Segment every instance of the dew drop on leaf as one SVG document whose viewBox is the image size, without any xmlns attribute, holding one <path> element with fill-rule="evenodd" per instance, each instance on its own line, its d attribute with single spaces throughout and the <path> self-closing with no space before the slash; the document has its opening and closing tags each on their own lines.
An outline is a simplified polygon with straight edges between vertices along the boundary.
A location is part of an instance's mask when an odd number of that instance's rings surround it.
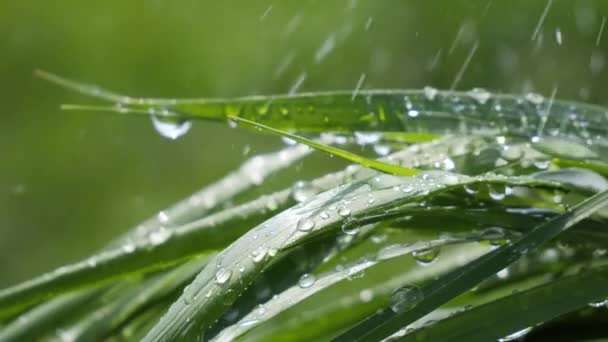
<svg viewBox="0 0 608 342">
<path fill-rule="evenodd" d="M 346 207 L 343 207 L 338 210 L 338 214 L 343 217 L 348 217 L 351 213 L 350 209 Z"/>
<path fill-rule="evenodd" d="M 224 284 L 229 280 L 232 275 L 232 271 L 230 270 L 225 269 L 224 267 L 220 267 L 217 271 L 215 275 L 215 280 L 217 284 Z"/>
<path fill-rule="evenodd" d="M 391 296 L 390 306 L 393 311 L 397 313 L 402 313 L 407 311 L 415 307 L 418 303 L 422 301 L 424 297 L 422 290 L 418 286 L 412 285 L 406 285 L 394 291 Z"/>
<path fill-rule="evenodd" d="M 412 251 L 412 255 L 419 265 L 428 265 L 434 262 L 437 258 L 439 256 L 440 250 L 439 248 L 429 248 L 427 249 L 417 250 L 413 252 Z"/>
<path fill-rule="evenodd" d="M 302 275 L 298 282 L 299 286 L 302 288 L 307 288 L 311 286 L 316 282 L 316 278 L 314 275 L 310 274 L 307 273 L 307 274 Z"/>
<path fill-rule="evenodd" d="M 297 224 L 297 229 L 303 232 L 308 232 L 312 230 L 315 226 L 316 223 L 315 223 L 314 219 L 305 218 L 300 220 L 299 220 Z"/>
</svg>

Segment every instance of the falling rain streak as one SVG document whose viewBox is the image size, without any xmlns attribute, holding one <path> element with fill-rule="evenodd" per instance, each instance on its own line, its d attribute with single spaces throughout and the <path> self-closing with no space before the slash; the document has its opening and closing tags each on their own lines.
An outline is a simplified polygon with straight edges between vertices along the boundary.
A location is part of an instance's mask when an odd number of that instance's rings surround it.
<svg viewBox="0 0 608 342">
<path fill-rule="evenodd" d="M 541 30 L 547 15 L 552 5 L 553 1 L 554 0 L 548 0 L 544 9 L 534 30 L 531 37 L 531 40 L 534 41 L 537 39 Z"/>
<path fill-rule="evenodd" d="M 464 62 L 455 77 L 450 87 L 450 90 L 454 90 L 460 82 L 469 65 L 477 50 L 479 45 L 479 41 L 476 41 L 466 57 Z"/>
</svg>

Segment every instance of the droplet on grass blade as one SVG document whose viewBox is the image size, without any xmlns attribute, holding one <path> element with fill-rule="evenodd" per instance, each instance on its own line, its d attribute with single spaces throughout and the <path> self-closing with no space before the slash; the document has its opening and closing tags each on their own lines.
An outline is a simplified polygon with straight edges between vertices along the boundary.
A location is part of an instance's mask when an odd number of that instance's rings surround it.
<svg viewBox="0 0 608 342">
<path fill-rule="evenodd" d="M 178 120 L 174 118 L 167 118 L 162 116 L 156 115 L 151 115 L 151 119 L 153 124 L 154 129 L 162 136 L 169 139 L 174 140 L 186 134 L 190 130 L 192 126 L 192 122 L 188 120 Z"/>
<path fill-rule="evenodd" d="M 414 285 L 406 285 L 393 292 L 391 299 L 390 306 L 393 311 L 397 313 L 402 313 L 407 311 L 415 307 L 418 303 L 422 301 L 424 297 L 422 290 L 418 287 Z"/>
</svg>

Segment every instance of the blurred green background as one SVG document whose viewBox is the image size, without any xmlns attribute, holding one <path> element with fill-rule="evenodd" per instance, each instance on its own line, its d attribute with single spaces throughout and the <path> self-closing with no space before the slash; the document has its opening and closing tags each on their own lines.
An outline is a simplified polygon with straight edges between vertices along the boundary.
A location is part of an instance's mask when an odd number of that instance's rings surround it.
<svg viewBox="0 0 608 342">
<path fill-rule="evenodd" d="M 59 111 L 61 103 L 87 103 L 88 99 L 32 77 L 33 70 L 39 68 L 136 96 L 177 97 L 221 97 L 288 92 L 297 82 L 302 84 L 296 91 L 351 89 L 364 77 L 363 88 L 418 88 L 426 86 L 465 89 L 481 87 L 495 91 L 520 93 L 534 90 L 549 96 L 556 89 L 557 97 L 608 105 L 606 58 L 608 51 L 608 22 L 608 2 L 600 0 L 424 1 L 420 0 L 352 1 L 237 1 L 151 0 L 87 2 L 74 0 L 39 1 L 29 0 L 0 1 L 0 286 L 10 285 L 93 252 L 117 234 L 235 168 L 249 155 L 282 147 L 281 140 L 230 128 L 226 125 L 198 122 L 186 136 L 173 142 L 158 135 L 146 118 Z M 283 182 L 314 173 L 331 159 L 317 155 L 283 177 Z M 332 160 L 337 168 L 344 163 Z"/>
</svg>

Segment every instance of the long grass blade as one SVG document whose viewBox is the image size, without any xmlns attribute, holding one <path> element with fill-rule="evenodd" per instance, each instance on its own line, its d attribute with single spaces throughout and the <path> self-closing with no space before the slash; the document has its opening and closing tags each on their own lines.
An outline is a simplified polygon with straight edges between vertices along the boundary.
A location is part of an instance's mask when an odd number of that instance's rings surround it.
<svg viewBox="0 0 608 342">
<path fill-rule="evenodd" d="M 498 249 L 483 256 L 466 266 L 447 274 L 423 289 L 423 295 L 419 302 L 414 303 L 411 309 L 398 313 L 387 307 L 381 312 L 366 319 L 336 339 L 336 341 L 375 341 L 389 336 L 395 332 L 420 318 L 451 299 L 473 287 L 483 280 L 496 273 L 543 243 L 555 237 L 568 228 L 587 217 L 608 204 L 608 190 L 591 197 L 571 210 L 544 224 L 537 227 L 512 244 Z"/>
</svg>

